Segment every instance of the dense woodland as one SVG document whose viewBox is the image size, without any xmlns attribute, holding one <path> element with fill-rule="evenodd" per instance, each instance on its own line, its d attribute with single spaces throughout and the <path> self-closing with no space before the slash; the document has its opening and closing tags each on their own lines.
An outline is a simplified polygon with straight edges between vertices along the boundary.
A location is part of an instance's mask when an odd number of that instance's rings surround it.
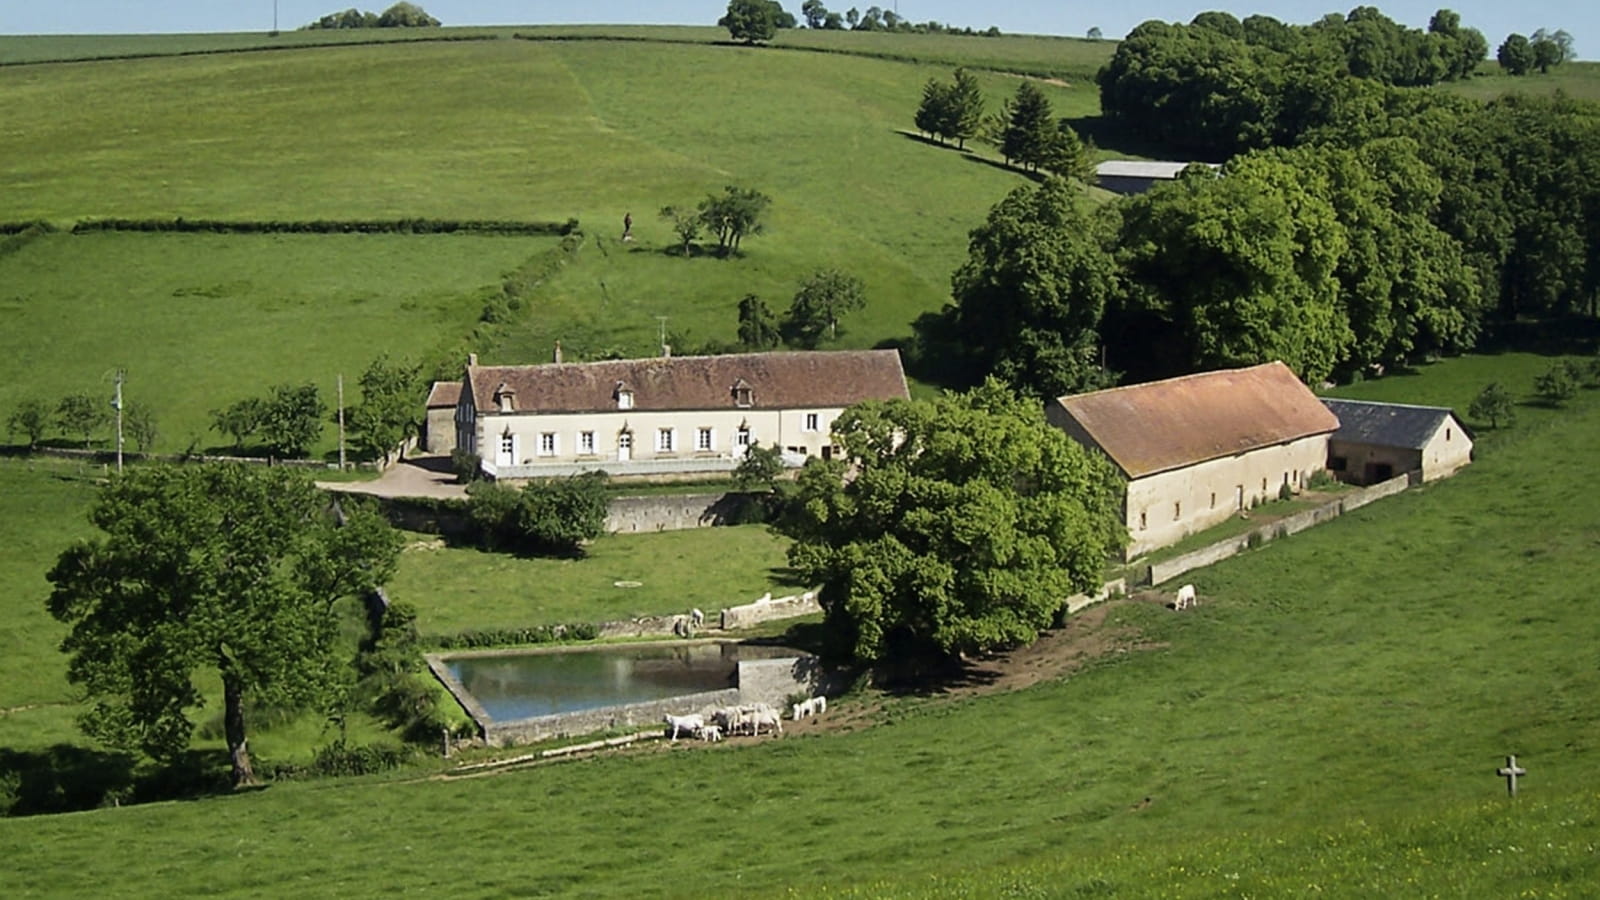
<svg viewBox="0 0 1600 900">
<path fill-rule="evenodd" d="M 1134 30 L 1099 75 L 1103 113 L 1123 133 L 1157 141 L 1179 154 L 1227 162 L 1220 171 L 1196 165 L 1170 185 L 1087 212 L 1066 184 L 1048 182 L 1012 192 L 972 234 L 968 261 L 953 276 L 953 304 L 922 331 L 939 355 L 967 353 L 972 372 L 992 371 L 1020 389 L 1045 396 L 1109 384 L 1120 375 L 1141 378 L 1282 358 L 1311 382 L 1473 349 L 1523 317 L 1595 316 L 1600 282 L 1600 107 L 1584 101 L 1511 95 L 1484 104 L 1418 85 L 1471 76 L 1488 44 L 1447 9 L 1436 13 L 1427 33 L 1405 29 L 1366 7 L 1298 28 L 1256 15 L 1241 22 L 1224 13 L 1203 13 L 1189 27 L 1149 21 Z"/>
</svg>

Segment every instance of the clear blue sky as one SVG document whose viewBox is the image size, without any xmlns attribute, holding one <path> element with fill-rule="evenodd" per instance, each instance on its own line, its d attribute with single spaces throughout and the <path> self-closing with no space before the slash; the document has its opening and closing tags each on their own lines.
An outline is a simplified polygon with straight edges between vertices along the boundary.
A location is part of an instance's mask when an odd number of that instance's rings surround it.
<svg viewBox="0 0 1600 900">
<path fill-rule="evenodd" d="M 1262 0 L 1242 5 L 1171 0 L 1131 0 L 1113 5 L 1055 0 L 1012 0 L 1003 4 L 950 0 L 824 0 L 828 8 L 840 11 L 877 5 L 917 22 L 931 19 L 955 25 L 982 27 L 994 25 L 1006 32 L 1081 36 L 1091 27 L 1099 27 L 1106 37 L 1119 37 L 1146 19 L 1187 22 L 1199 11 L 1222 8 L 1241 17 L 1258 12 L 1301 25 L 1332 11 L 1345 12 L 1359 3 L 1348 1 L 1343 5 L 1326 0 Z M 0 4 L 0 34 L 255 31 L 272 27 L 274 0 L 3 0 Z M 726 0 L 659 0 L 649 3 L 600 0 L 517 2 L 510 0 L 424 0 L 419 4 L 448 25 L 594 23 L 663 24 L 713 24 L 726 8 Z M 1590 0 L 1524 0 L 1515 3 L 1478 0 L 1446 4 L 1436 0 L 1392 0 L 1373 3 L 1391 17 L 1412 27 L 1425 27 L 1432 12 L 1444 4 L 1460 13 L 1464 24 L 1483 31 L 1493 49 L 1512 31 L 1530 34 L 1538 28 L 1565 29 L 1574 36 L 1579 57 L 1590 60 L 1600 45 L 1600 4 Z M 276 0 L 280 26 L 288 30 L 349 6 L 380 11 L 393 0 Z M 801 0 L 782 0 L 785 7 L 797 15 Z"/>
</svg>

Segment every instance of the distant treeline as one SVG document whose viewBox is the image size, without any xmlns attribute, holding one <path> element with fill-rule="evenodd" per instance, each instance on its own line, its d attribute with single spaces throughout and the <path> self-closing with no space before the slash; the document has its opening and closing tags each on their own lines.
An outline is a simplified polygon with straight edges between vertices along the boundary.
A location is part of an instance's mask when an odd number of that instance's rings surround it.
<svg viewBox="0 0 1600 900">
<path fill-rule="evenodd" d="M 263 43 L 259 45 L 180 50 L 112 53 L 16 60 L 0 60 L 0 67 L 86 62 L 100 62 L 175 57 L 185 57 L 286 50 L 354 47 L 408 43 L 461 42 L 500 40 L 502 36 L 495 34 L 453 34 L 431 33 L 420 35 L 412 33 L 390 31 L 391 36 L 323 41 L 285 41 L 281 43 Z M 264 42 L 273 40 L 272 36 L 263 36 Z"/>
<path fill-rule="evenodd" d="M 178 218 L 125 219 L 117 218 L 80 221 L 73 226 L 72 234 L 80 234 L 107 231 L 250 234 L 304 233 L 311 234 L 485 234 L 508 235 L 567 235 L 579 227 L 576 219 L 559 222 L 523 222 L 499 220 L 468 220 L 413 218 L 388 220 L 233 221 Z M 28 227 L 28 223 L 0 223 L 0 234 L 20 231 Z"/>
</svg>

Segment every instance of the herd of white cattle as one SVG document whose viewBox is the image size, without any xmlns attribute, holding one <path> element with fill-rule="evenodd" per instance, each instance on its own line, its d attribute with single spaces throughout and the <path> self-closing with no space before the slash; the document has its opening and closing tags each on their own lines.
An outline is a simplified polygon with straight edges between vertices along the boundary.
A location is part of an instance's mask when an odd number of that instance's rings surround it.
<svg viewBox="0 0 1600 900">
<path fill-rule="evenodd" d="M 678 715 L 664 715 L 665 728 L 670 739 L 675 741 L 681 736 L 695 737 L 703 741 L 720 741 L 726 736 L 760 736 L 763 732 L 780 736 L 783 732 L 781 712 L 765 703 L 721 708 L 715 711 L 708 718 L 702 714 Z M 825 713 L 827 704 L 825 696 L 816 696 L 794 704 L 791 709 L 794 720 Z"/>
</svg>

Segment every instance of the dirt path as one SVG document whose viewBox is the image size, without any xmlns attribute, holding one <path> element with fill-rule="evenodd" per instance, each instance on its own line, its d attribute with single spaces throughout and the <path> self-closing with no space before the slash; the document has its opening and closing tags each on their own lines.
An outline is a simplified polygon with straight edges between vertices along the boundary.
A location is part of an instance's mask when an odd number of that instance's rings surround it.
<svg viewBox="0 0 1600 900">
<path fill-rule="evenodd" d="M 384 497 L 423 497 L 447 499 L 462 499 L 466 497 L 465 486 L 457 483 L 447 457 L 422 456 L 411 458 L 393 465 L 376 480 L 364 482 L 318 482 L 319 487 L 330 491 L 367 494 Z"/>
</svg>

